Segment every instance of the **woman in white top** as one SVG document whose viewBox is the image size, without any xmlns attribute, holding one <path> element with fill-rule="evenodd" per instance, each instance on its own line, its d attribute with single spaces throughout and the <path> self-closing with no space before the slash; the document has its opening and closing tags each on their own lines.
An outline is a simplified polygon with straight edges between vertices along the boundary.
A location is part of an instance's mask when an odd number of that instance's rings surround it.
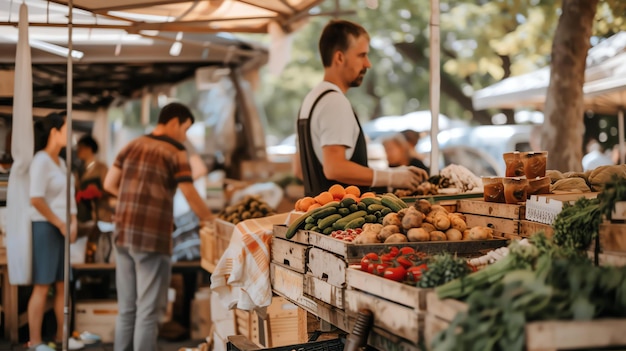
<svg viewBox="0 0 626 351">
<path fill-rule="evenodd" d="M 70 187 L 72 203 L 67 204 L 67 172 L 64 161 L 58 156 L 66 144 L 67 134 L 66 118 L 64 114 L 53 113 L 35 123 L 35 154 L 30 167 L 30 188 L 32 231 L 33 261 L 33 290 L 28 305 L 28 314 L 30 338 L 29 346 L 36 351 L 47 351 L 54 350 L 42 342 L 42 322 L 50 285 L 54 284 L 55 288 L 54 307 L 57 323 L 56 341 L 61 341 L 63 336 L 64 280 L 64 235 L 66 235 L 66 209 L 69 204 L 71 211 L 71 222 L 70 241 L 74 241 L 76 237 L 76 208 L 73 192 L 73 187 Z"/>
</svg>

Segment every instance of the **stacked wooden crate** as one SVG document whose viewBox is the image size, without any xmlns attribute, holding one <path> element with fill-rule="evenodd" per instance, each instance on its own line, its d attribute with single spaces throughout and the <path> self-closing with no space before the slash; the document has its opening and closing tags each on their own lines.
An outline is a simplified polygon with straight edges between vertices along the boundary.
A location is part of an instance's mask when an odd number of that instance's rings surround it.
<svg viewBox="0 0 626 351">
<path fill-rule="evenodd" d="M 211 232 L 200 231 L 201 267 L 207 271 L 212 273 L 220 259 L 228 247 L 230 242 L 235 225 L 229 222 L 219 219 L 215 219 L 215 230 Z"/>
<path fill-rule="evenodd" d="M 516 239 L 521 237 L 520 224 L 525 218 L 525 206 L 522 204 L 504 204 L 487 202 L 480 200 L 459 200 L 457 204 L 457 211 L 461 213 L 465 214 L 468 227 L 481 226 L 492 228 L 495 234 L 509 239 L 514 238 Z"/>
<path fill-rule="evenodd" d="M 464 302 L 452 299 L 439 299 L 439 298 L 433 289 L 426 294 L 426 301 L 427 311 L 424 320 L 424 338 L 425 344 L 429 350 L 430 346 L 437 334 L 447 329 L 458 313 L 467 311 L 468 305 Z"/>
</svg>

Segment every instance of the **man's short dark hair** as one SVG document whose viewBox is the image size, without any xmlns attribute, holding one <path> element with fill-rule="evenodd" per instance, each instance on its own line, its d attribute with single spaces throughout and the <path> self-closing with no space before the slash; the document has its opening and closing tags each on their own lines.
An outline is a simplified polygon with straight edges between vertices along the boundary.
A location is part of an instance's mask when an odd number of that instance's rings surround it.
<svg viewBox="0 0 626 351">
<path fill-rule="evenodd" d="M 184 105 L 180 103 L 170 103 L 161 109 L 158 119 L 158 124 L 166 124 L 174 118 L 178 118 L 180 124 L 184 123 L 187 120 L 191 120 L 192 125 L 195 121 L 195 120 L 189 108 Z"/>
<path fill-rule="evenodd" d="M 81 137 L 77 143 L 78 146 L 83 146 L 91 149 L 94 154 L 98 152 L 99 148 L 97 141 L 90 135 L 83 135 L 85 136 Z"/>
<path fill-rule="evenodd" d="M 366 30 L 361 26 L 352 22 L 344 20 L 331 20 L 324 28 L 319 41 L 319 49 L 324 67 L 330 67 L 332 62 L 333 55 L 337 51 L 345 52 L 348 48 L 350 43 L 350 37 L 355 39 L 363 35 L 369 36 Z"/>
</svg>

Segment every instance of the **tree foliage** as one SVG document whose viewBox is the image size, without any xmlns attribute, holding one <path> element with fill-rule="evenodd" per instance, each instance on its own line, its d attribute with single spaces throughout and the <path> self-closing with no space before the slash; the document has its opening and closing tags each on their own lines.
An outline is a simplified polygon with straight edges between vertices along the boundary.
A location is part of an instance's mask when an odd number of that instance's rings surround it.
<svg viewBox="0 0 626 351">
<path fill-rule="evenodd" d="M 470 97 L 473 91 L 485 87 L 511 75 L 523 74 L 549 64 L 553 37 L 561 11 L 561 0 L 441 0 L 441 55 L 442 83 L 441 112 L 451 117 L 471 120 L 476 123 L 490 123 L 492 114 L 499 111 L 473 111 Z M 342 17 L 363 24 L 372 36 L 370 59 L 373 65 L 361 87 L 349 90 L 348 95 L 357 113 L 363 121 L 384 115 L 397 115 L 428 108 L 428 88 L 429 32 L 430 0 L 340 0 L 341 10 L 354 9 L 356 14 Z M 305 27 L 294 35 L 292 59 L 280 77 L 265 76 L 262 97 L 270 123 L 270 133 L 283 136 L 293 133 L 295 120 L 302 98 L 321 79 L 323 72 L 317 49 L 319 34 L 329 18 L 324 16 L 313 17 Z M 600 38 L 609 36 L 617 31 L 626 29 L 626 21 L 622 15 L 626 12 L 626 0 L 606 0 L 599 3 L 592 34 Z M 320 7 L 321 13 L 335 10 L 335 1 L 325 1 Z"/>
</svg>

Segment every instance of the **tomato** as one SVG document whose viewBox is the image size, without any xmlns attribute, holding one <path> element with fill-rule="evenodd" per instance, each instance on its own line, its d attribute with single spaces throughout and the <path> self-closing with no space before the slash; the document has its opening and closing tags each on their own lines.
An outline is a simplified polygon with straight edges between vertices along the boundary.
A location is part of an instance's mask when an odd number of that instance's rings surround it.
<svg viewBox="0 0 626 351">
<path fill-rule="evenodd" d="M 393 255 L 389 253 L 388 253 L 380 256 L 380 260 L 383 262 L 391 262 L 395 259 L 395 255 Z"/>
<path fill-rule="evenodd" d="M 362 233 L 363 231 L 363 229 L 362 228 L 358 228 L 355 230 L 357 235 Z"/>
<path fill-rule="evenodd" d="M 387 267 L 384 271 L 384 278 L 400 282 L 404 280 L 406 275 L 406 269 L 402 266 L 398 266 L 396 267 Z"/>
<path fill-rule="evenodd" d="M 413 282 L 416 282 L 420 280 L 423 273 L 423 272 L 427 270 L 428 268 L 426 264 L 419 264 L 421 265 L 411 267 L 407 269 L 406 274 L 406 280 Z"/>
<path fill-rule="evenodd" d="M 414 262 L 410 260 L 410 258 L 406 256 L 399 256 L 396 260 L 396 262 L 405 268 L 408 268 L 413 266 Z"/>
<path fill-rule="evenodd" d="M 380 276 L 383 276 L 386 269 L 392 265 L 388 262 L 377 263 L 374 269 L 373 273 Z"/>
<path fill-rule="evenodd" d="M 471 272 L 477 272 L 478 270 L 476 266 L 468 263 L 468 267 L 470 268 Z"/>
<path fill-rule="evenodd" d="M 409 247 L 403 247 L 399 249 L 399 254 L 402 255 L 414 254 L 415 252 L 415 250 L 413 248 Z"/>
<path fill-rule="evenodd" d="M 380 259 L 376 253 L 368 253 L 362 258 L 361 263 L 361 270 L 363 271 L 367 271 L 371 272 L 368 268 L 369 264 L 375 262 L 376 262 Z"/>
<path fill-rule="evenodd" d="M 399 248 L 395 246 L 391 247 L 390 250 L 389 254 L 390 254 L 394 257 L 398 255 L 399 251 Z"/>
<path fill-rule="evenodd" d="M 371 274 L 375 274 L 375 270 L 378 263 L 374 263 L 370 262 L 367 267 L 367 272 Z"/>
</svg>

